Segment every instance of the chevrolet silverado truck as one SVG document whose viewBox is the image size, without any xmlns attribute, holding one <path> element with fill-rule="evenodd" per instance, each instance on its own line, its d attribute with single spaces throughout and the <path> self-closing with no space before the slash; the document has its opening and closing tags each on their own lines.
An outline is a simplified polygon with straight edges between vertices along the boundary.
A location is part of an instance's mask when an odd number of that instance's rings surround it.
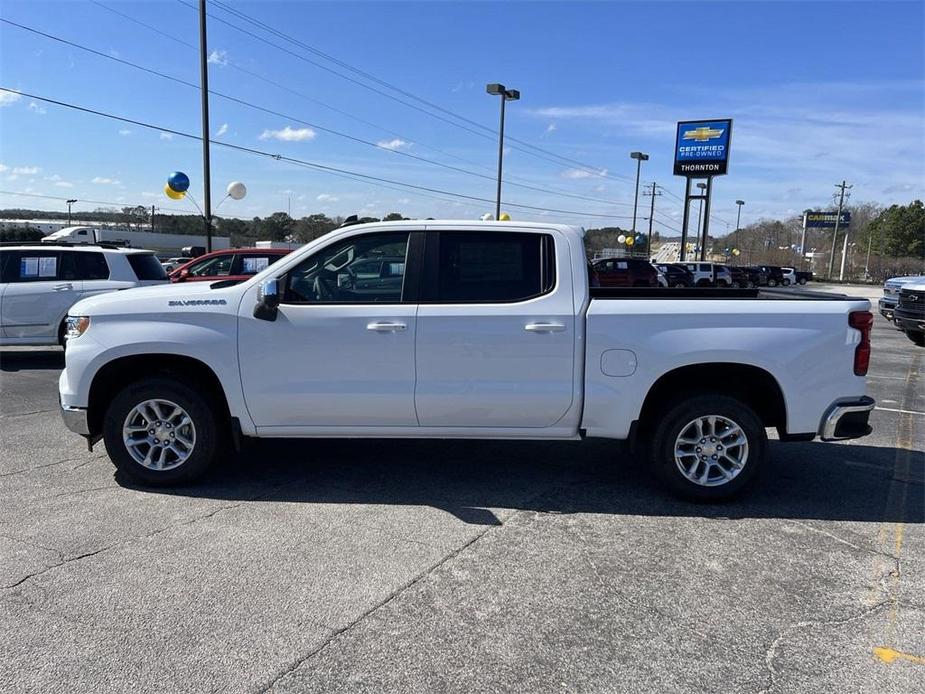
<svg viewBox="0 0 925 694">
<path fill-rule="evenodd" d="M 865 394 L 872 320 L 869 301 L 822 293 L 729 289 L 613 288 L 590 286 L 582 229 L 564 225 L 431 220 L 356 225 L 339 229 L 306 245 L 241 284 L 201 283 L 137 289 L 82 300 L 70 310 L 65 368 L 58 386 L 65 425 L 94 443 L 103 438 L 110 459 L 123 473 L 146 485 L 187 484 L 224 459 L 245 438 L 374 437 L 580 440 L 593 437 L 630 441 L 629 451 L 647 457 L 654 472 L 674 493 L 700 501 L 733 497 L 755 479 L 766 459 L 768 428 L 776 429 L 781 441 L 864 437 L 874 401 Z"/>
</svg>

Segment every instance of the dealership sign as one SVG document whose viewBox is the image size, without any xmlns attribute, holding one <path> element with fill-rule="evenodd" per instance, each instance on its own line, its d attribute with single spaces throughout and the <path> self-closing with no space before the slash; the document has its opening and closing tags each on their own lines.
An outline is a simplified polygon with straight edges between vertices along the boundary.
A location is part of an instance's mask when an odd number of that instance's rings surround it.
<svg viewBox="0 0 925 694">
<path fill-rule="evenodd" d="M 691 178 L 703 178 L 726 174 L 730 147 L 732 120 L 728 119 L 702 121 L 686 121 L 678 123 L 675 149 L 674 174 Z"/>
<path fill-rule="evenodd" d="M 806 212 L 804 215 L 804 228 L 811 229 L 815 228 L 834 229 L 836 225 L 836 220 L 838 217 L 838 212 Z M 841 228 L 849 226 L 851 218 L 850 212 L 844 210 L 837 225 Z"/>
</svg>

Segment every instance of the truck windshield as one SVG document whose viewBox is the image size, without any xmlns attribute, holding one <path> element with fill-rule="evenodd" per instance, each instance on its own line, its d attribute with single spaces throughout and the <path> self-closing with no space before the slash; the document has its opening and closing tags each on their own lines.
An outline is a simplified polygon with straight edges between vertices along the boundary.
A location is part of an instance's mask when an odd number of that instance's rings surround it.
<svg viewBox="0 0 925 694">
<path fill-rule="evenodd" d="M 129 262 L 135 274 L 139 280 L 166 280 L 167 276 L 166 272 L 156 257 L 153 253 L 134 253 L 127 256 Z"/>
</svg>

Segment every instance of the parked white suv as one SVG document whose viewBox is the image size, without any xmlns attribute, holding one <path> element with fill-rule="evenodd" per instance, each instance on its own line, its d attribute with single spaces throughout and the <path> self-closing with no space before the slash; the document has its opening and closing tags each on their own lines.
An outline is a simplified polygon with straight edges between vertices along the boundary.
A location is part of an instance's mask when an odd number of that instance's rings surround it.
<svg viewBox="0 0 925 694">
<path fill-rule="evenodd" d="M 732 287 L 732 277 L 729 269 L 725 266 L 720 264 L 705 262 L 687 262 L 678 264 L 687 269 L 693 276 L 694 286 L 707 286 L 728 287 Z"/>
<path fill-rule="evenodd" d="M 149 251 L 100 246 L 43 246 L 23 244 L 0 247 L 0 345 L 51 345 L 64 343 L 66 316 L 69 308 L 82 298 L 106 292 L 169 282 L 165 272 L 154 254 Z"/>
</svg>

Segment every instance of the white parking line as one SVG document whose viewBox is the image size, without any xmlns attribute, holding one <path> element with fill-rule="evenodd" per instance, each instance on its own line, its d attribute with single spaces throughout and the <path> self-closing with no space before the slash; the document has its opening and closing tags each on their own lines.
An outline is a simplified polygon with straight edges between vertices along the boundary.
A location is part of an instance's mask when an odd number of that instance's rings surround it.
<svg viewBox="0 0 925 694">
<path fill-rule="evenodd" d="M 880 411 L 896 412 L 896 413 L 916 415 L 921 416 L 925 416 L 925 412 L 905 410 L 905 409 L 890 408 L 880 407 L 876 407 L 873 409 Z"/>
</svg>

